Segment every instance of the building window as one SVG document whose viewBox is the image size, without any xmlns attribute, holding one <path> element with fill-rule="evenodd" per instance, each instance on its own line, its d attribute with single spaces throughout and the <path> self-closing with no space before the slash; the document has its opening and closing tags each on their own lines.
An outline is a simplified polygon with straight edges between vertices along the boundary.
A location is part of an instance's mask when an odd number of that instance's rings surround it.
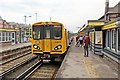
<svg viewBox="0 0 120 80">
<path fill-rule="evenodd" d="M 6 33 L 8 32 L 4 32 L 5 37 L 4 35 L 5 40 L 3 41 L 6 41 L 6 35 L 7 37 Z"/>
<path fill-rule="evenodd" d="M 12 38 L 15 38 L 15 36 L 13 32 L 12 34 Z"/>
<path fill-rule="evenodd" d="M 6 32 L 6 41 L 8 41 L 8 32 Z"/>
<path fill-rule="evenodd" d="M 108 46 L 110 49 L 111 42 L 111 37 L 110 30 L 108 30 L 107 33 L 107 40 L 106 38 L 107 41 L 105 42 L 109 42 L 107 44 L 107 48 Z"/>
<path fill-rule="evenodd" d="M 9 32 L 9 41 L 11 41 L 11 32 Z"/>
<path fill-rule="evenodd" d="M 118 46 L 117 44 L 118 50 L 119 52 L 120 50 L 120 27 L 118 30 L 118 38 L 117 42 L 118 40 Z"/>
<path fill-rule="evenodd" d="M 112 50 L 113 49 L 115 49 L 116 45 L 116 33 L 115 29 L 112 29 L 111 32 L 112 37 L 111 35 L 112 40 L 111 38 L 112 45 L 111 43 Z"/>
<path fill-rule="evenodd" d="M 2 32 L 2 41 L 5 41 L 5 32 Z"/>
</svg>

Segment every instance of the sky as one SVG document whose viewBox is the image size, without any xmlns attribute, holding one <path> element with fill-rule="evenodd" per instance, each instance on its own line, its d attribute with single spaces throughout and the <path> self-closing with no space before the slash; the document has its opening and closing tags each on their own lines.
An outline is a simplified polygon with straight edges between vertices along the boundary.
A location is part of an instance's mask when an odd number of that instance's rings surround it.
<svg viewBox="0 0 120 80">
<path fill-rule="evenodd" d="M 37 22 L 44 21 L 50 21 L 50 17 L 51 17 L 51 21 L 60 22 L 65 26 L 65 28 L 72 32 L 77 32 L 81 26 L 82 27 L 85 24 L 87 24 L 87 20 L 96 20 L 100 18 L 100 17 L 104 15 L 105 7 L 105 1 L 107 0 L 0 0 L 0 15 L 2 18 L 8 22 L 14 22 L 21 23 L 25 23 L 25 17 L 23 16 L 27 16 L 26 21 L 27 24 L 32 24 L 36 22 L 36 12 L 37 14 Z M 120 0 L 109 0 L 109 5 L 110 7 L 114 7 L 119 1 Z M 32 17 L 29 17 L 30 16 Z"/>
</svg>

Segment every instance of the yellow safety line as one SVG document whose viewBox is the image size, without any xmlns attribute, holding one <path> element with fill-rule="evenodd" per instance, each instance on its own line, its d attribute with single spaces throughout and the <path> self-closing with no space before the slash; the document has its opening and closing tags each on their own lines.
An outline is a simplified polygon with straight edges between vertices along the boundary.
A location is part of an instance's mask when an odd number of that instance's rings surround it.
<svg viewBox="0 0 120 80">
<path fill-rule="evenodd" d="M 98 78 L 99 76 L 96 72 L 94 67 L 91 63 L 90 65 L 90 62 L 89 62 L 84 59 L 83 58 L 84 65 L 87 72 L 89 78 Z M 89 71 L 93 71 L 93 74 L 89 74 L 92 73 Z"/>
<path fill-rule="evenodd" d="M 97 73 L 96 72 L 96 71 L 93 65 L 91 63 L 91 68 L 95 71 L 93 72 L 94 74 L 95 79 L 96 78 L 100 78 L 99 74 Z M 89 61 L 88 63 L 90 63 Z"/>
<path fill-rule="evenodd" d="M 86 65 L 85 61 L 83 60 L 84 65 L 87 72 L 89 78 L 91 78 L 88 68 Z"/>
</svg>

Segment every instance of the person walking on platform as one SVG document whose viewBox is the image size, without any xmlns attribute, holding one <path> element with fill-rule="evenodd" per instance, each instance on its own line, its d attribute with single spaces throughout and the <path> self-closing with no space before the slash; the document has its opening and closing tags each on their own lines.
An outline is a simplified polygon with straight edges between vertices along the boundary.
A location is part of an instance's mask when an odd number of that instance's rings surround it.
<svg viewBox="0 0 120 80">
<path fill-rule="evenodd" d="M 82 47 L 83 40 L 83 36 L 80 36 L 79 39 L 80 43 L 80 47 Z"/>
<path fill-rule="evenodd" d="M 88 57 L 89 51 L 88 52 L 88 47 L 90 44 L 90 39 L 88 35 L 89 34 L 86 34 L 83 40 L 84 52 L 84 57 Z"/>
</svg>

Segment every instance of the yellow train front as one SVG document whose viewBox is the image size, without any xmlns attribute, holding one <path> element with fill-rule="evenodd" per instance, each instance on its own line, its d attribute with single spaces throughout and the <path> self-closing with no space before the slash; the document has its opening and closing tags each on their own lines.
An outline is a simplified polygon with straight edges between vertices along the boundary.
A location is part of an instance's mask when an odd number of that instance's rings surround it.
<svg viewBox="0 0 120 80">
<path fill-rule="evenodd" d="M 38 57 L 45 60 L 45 59 L 50 60 L 55 60 L 59 59 L 58 60 L 63 58 L 66 53 L 67 49 L 67 48 L 71 42 L 70 37 L 67 30 L 64 28 L 63 24 L 62 24 L 58 22 L 38 22 L 32 25 L 32 38 L 31 36 L 30 40 L 32 44 L 32 53 L 38 55 Z"/>
</svg>

